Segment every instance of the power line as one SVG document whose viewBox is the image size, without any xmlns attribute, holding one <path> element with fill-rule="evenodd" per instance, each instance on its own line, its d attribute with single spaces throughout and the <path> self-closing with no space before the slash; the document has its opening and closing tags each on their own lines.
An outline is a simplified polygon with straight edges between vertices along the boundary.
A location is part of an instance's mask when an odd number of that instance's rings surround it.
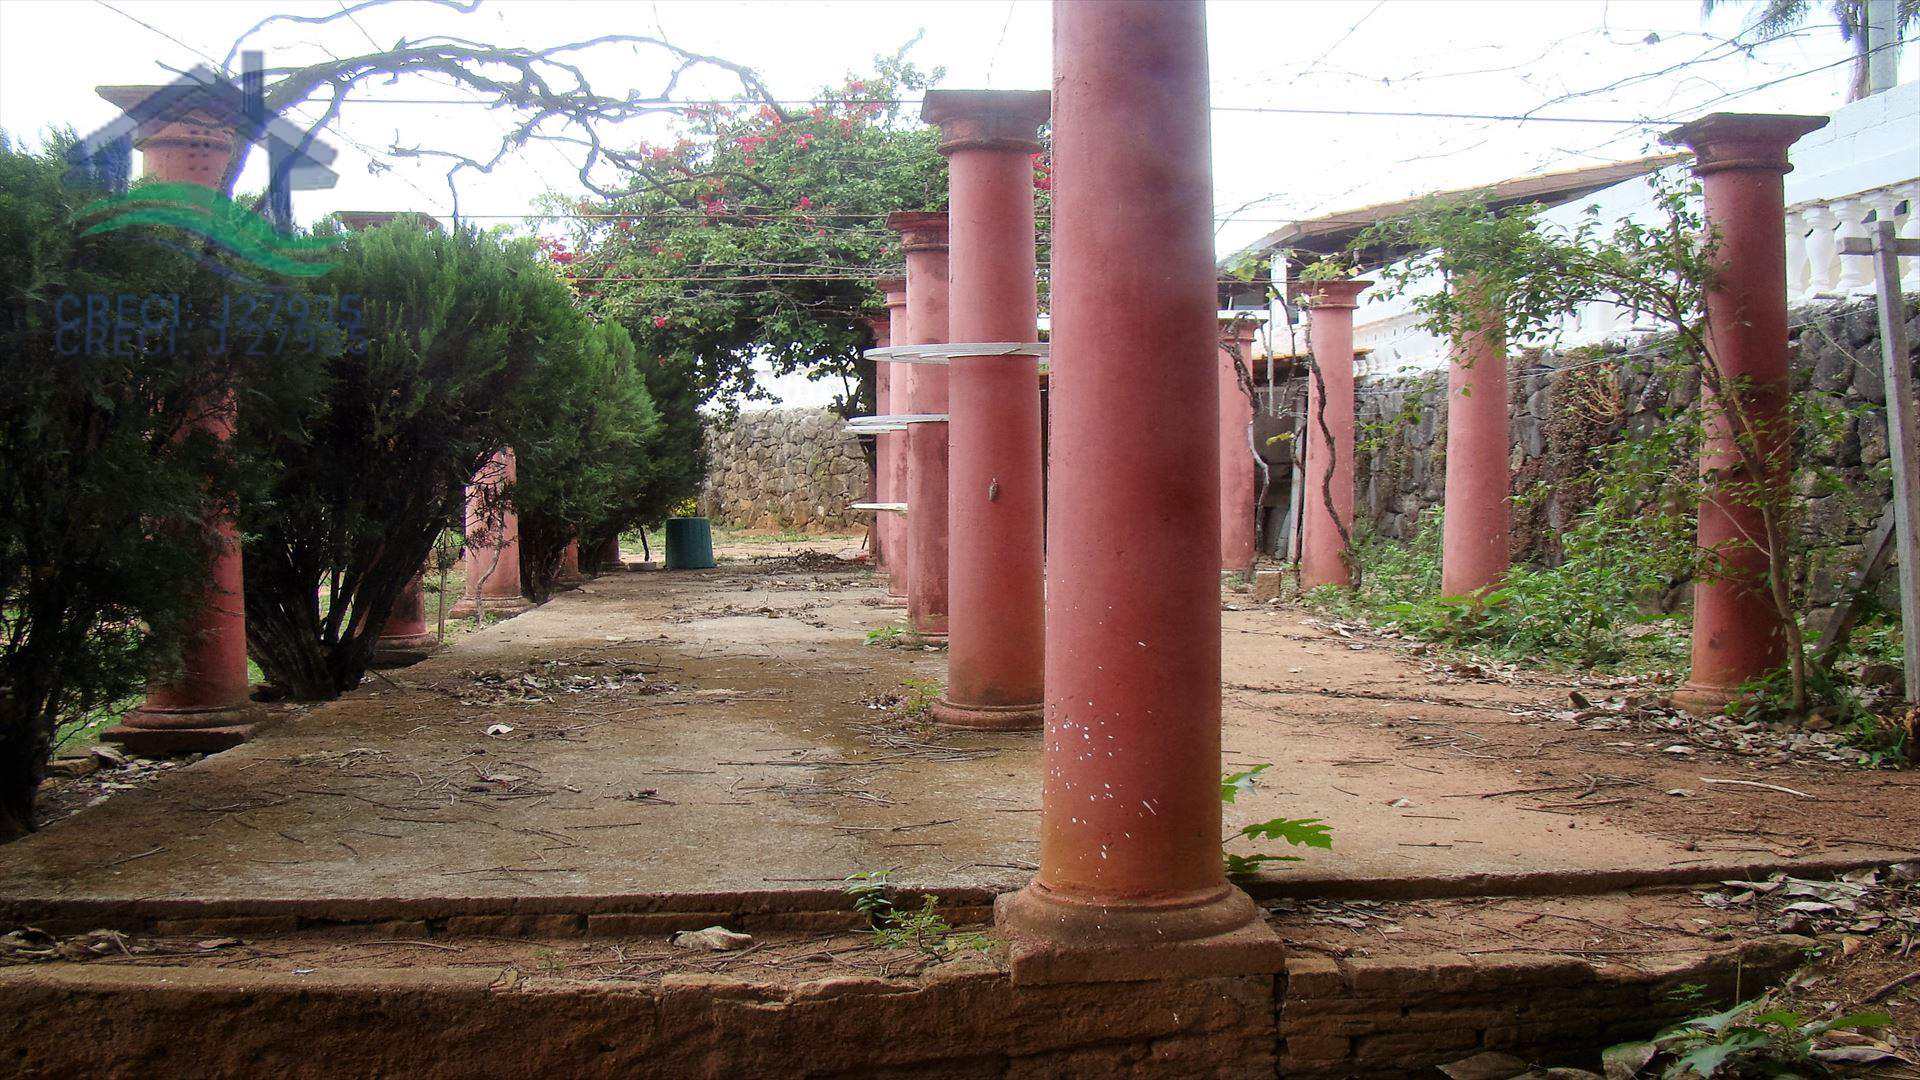
<svg viewBox="0 0 1920 1080">
<path fill-rule="evenodd" d="M 1570 117 L 1468 112 L 1405 110 L 1367 110 L 1258 105 L 1213 105 L 1211 111 L 1219 113 L 1355 117 L 1399 119 L 1437 119 L 1499 121 L 1522 123 L 1560 123 L 1617 125 L 1645 123 L 1644 118 Z M 790 99 L 724 98 L 720 99 L 641 99 L 629 104 L 658 105 L 669 110 L 680 107 L 777 105 L 782 106 L 823 105 L 919 105 L 922 98 L 824 98 Z M 495 109 L 509 106 L 500 103 L 467 99 L 431 98 L 381 98 L 357 98 L 355 104 L 462 106 Z"/>
</svg>

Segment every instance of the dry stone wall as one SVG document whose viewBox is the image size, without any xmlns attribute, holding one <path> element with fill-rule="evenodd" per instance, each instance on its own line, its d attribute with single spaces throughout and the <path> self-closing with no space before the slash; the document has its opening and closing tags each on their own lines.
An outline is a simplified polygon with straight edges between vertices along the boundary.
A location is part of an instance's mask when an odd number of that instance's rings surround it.
<svg viewBox="0 0 1920 1080">
<path fill-rule="evenodd" d="M 1616 361 L 1588 350 L 1568 354 L 1512 358 L 1510 385 L 1510 458 L 1516 502 L 1512 538 L 1515 558 L 1539 564 L 1558 561 L 1558 536 L 1590 502 L 1595 447 L 1660 430 L 1697 407 L 1699 373 L 1675 374 L 1642 343 Z M 1790 365 L 1795 396 L 1834 420 L 1818 438 L 1802 438 L 1803 464 L 1794 486 L 1805 502 L 1804 526 L 1812 551 L 1804 571 L 1813 603 L 1830 603 L 1858 560 L 1861 542 L 1891 494 L 1879 333 L 1870 302 L 1802 307 L 1792 313 Z M 1364 381 L 1357 404 L 1360 446 L 1356 454 L 1357 512 L 1378 534 L 1411 539 L 1425 511 L 1444 504 L 1446 371 L 1405 378 Z M 1916 371 L 1920 374 L 1920 304 L 1908 311 Z"/>
<path fill-rule="evenodd" d="M 709 469 L 699 497 L 699 512 L 721 526 L 768 531 L 840 532 L 858 529 L 867 524 L 867 516 L 850 508 L 853 502 L 865 500 L 869 489 L 869 467 L 858 437 L 843 432 L 844 419 L 828 409 L 778 409 L 741 414 L 730 421 L 718 420 L 710 423 L 706 436 L 710 454 Z"/>
</svg>

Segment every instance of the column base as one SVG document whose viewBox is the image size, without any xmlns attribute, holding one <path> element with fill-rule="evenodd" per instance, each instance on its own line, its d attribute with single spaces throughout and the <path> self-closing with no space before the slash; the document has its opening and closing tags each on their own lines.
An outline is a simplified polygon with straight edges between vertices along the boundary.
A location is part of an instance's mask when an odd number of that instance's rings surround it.
<svg viewBox="0 0 1920 1080">
<path fill-rule="evenodd" d="M 908 605 L 905 596 L 897 596 L 890 594 L 886 594 L 874 601 L 876 606 L 903 609 Z"/>
<path fill-rule="evenodd" d="M 1018 892 L 1000 896 L 995 903 L 995 927 L 1008 941 L 1012 980 L 1017 984 L 1111 982 L 1274 973 L 1283 968 L 1286 949 L 1247 894 L 1232 885 L 1188 903 L 1098 906 L 1067 900 L 1035 881 Z"/>
<path fill-rule="evenodd" d="M 928 631 L 920 631 L 909 628 L 901 639 L 908 645 L 944 648 L 949 645 L 949 636 L 944 630 L 936 632 Z"/>
<path fill-rule="evenodd" d="M 419 634 L 380 638 L 377 642 L 371 660 L 371 666 L 382 669 L 404 667 L 421 661 L 440 649 L 441 644 L 436 634 L 430 631 Z"/>
<path fill-rule="evenodd" d="M 249 741 L 267 716 L 259 705 L 249 703 L 221 709 L 168 711 L 135 709 L 120 723 L 102 733 L 101 740 L 119 747 L 131 755 L 150 758 L 173 757 L 197 753 L 207 754 L 227 750 Z"/>
<path fill-rule="evenodd" d="M 524 613 L 536 605 L 525 597 L 488 599 L 485 604 L 485 611 L 489 616 L 508 618 Z M 472 619 L 475 613 L 475 602 L 470 598 L 463 598 L 452 606 L 448 612 L 449 617 Z"/>
<path fill-rule="evenodd" d="M 1044 705 L 1040 702 L 1017 705 L 968 705 L 955 702 L 945 695 L 931 706 L 930 713 L 935 722 L 948 726 L 978 730 L 1003 731 L 1022 731 L 1039 730 L 1043 725 Z"/>
<path fill-rule="evenodd" d="M 1673 706 L 1692 715 L 1704 717 L 1720 714 L 1730 706 L 1742 701 L 1745 696 L 1737 689 L 1688 682 L 1675 691 L 1671 697 Z"/>
</svg>

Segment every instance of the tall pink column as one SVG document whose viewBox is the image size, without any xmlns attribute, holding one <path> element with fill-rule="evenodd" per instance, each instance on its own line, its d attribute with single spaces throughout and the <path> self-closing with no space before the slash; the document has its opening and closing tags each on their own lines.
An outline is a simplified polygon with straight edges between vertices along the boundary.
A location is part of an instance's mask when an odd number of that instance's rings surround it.
<svg viewBox="0 0 1920 1080">
<path fill-rule="evenodd" d="M 887 591 L 891 597 L 907 597 L 911 555 L 908 535 L 910 507 L 907 514 L 884 512 L 879 515 L 886 553 Z M 909 469 L 908 434 L 902 430 L 879 434 L 885 494 L 881 501 L 906 504 L 909 494 Z M 915 365 L 884 363 L 877 366 L 887 374 L 884 397 L 878 404 L 877 413 L 898 416 L 909 411 Z M 904 278 L 888 278 L 877 283 L 885 295 L 886 312 L 884 344 L 903 343 L 906 335 L 906 284 Z"/>
<path fill-rule="evenodd" d="M 249 696 L 242 553 L 235 521 L 221 512 L 204 524 L 216 540 L 204 583 L 203 601 L 191 620 L 182 650 L 180 675 L 168 681 L 149 684 L 146 700 L 103 736 L 137 753 L 158 756 L 224 750 L 245 741 L 261 714 Z M 210 117 L 144 122 L 135 132 L 134 144 L 143 154 L 143 175 L 154 180 L 191 183 L 218 188 L 235 150 L 234 134 L 225 121 Z M 217 400 L 205 403 L 199 427 L 220 440 L 230 439 L 237 419 L 233 401 L 226 391 L 216 391 Z M 111 86 L 99 88 L 102 96 L 124 110 L 132 110 L 162 86 Z"/>
<path fill-rule="evenodd" d="M 1224 878 L 1221 848 L 1221 643 L 1217 565 L 1193 554 L 1218 549 L 1218 444 L 1215 411 L 1177 413 L 1180 403 L 1212 402 L 1218 391 L 1214 367 L 1198 360 L 1217 350 L 1206 40 L 1203 5 L 1175 0 L 1059 0 L 1054 7 L 1055 106 L 1050 503 L 1046 613 L 1046 731 L 1039 870 L 1025 890 L 1002 898 L 997 915 L 1011 943 L 1015 980 L 1089 980 L 1274 969 L 1277 944 L 1248 897 Z"/>
<path fill-rule="evenodd" d="M 932 708 L 934 719 L 950 725 L 988 729 L 1033 729 L 1041 726 L 1044 643 L 1041 423 L 1036 358 L 1030 355 L 954 356 L 950 362 L 949 528 L 957 540 L 950 550 L 949 672 L 946 693 Z M 1026 343 L 1038 338 L 1033 154 L 1040 149 L 1038 131 L 1049 115 L 1047 91 L 930 91 L 926 93 L 922 117 L 941 128 L 940 150 L 949 160 L 951 306 L 947 338 L 959 344 Z"/>
<path fill-rule="evenodd" d="M 1354 426 L 1353 314 L 1359 294 L 1373 283 L 1356 280 L 1324 280 L 1302 285 L 1310 321 L 1310 335 L 1316 373 L 1308 376 L 1308 388 L 1300 588 L 1305 590 L 1328 585 L 1352 585 L 1348 548 L 1353 528 L 1355 491 Z"/>
<path fill-rule="evenodd" d="M 1792 466 L 1789 397 L 1783 175 L 1791 169 L 1787 150 L 1798 138 L 1827 124 L 1821 116 L 1715 113 L 1667 133 L 1665 141 L 1691 148 L 1696 153 L 1695 172 L 1702 180 L 1706 219 L 1715 236 L 1715 277 L 1706 295 L 1708 350 L 1717 373 L 1703 381 L 1702 406 L 1706 428 L 1700 463 L 1703 486 L 1696 538 L 1709 563 L 1695 584 L 1691 677 L 1674 698 L 1683 707 L 1706 713 L 1737 698 L 1740 687 L 1781 667 L 1787 661 L 1783 619 L 1767 587 L 1769 553 L 1764 511 L 1784 505 Z"/>
<path fill-rule="evenodd" d="M 567 586 L 577 586 L 586 580 L 581 568 L 579 544 L 577 538 L 568 542 L 562 552 L 560 564 L 555 579 L 556 584 Z"/>
<path fill-rule="evenodd" d="M 476 598 L 483 602 L 486 611 L 501 615 L 519 614 L 532 605 L 522 594 L 517 514 L 499 498 L 499 492 L 513 482 L 516 471 L 513 450 L 504 448 L 495 455 L 468 486 L 468 544 L 461 561 L 466 575 L 465 595 L 450 613 L 469 618 L 477 609 Z"/>
<path fill-rule="evenodd" d="M 1222 570 L 1245 571 L 1255 563 L 1257 511 L 1254 502 L 1257 491 L 1257 471 L 1250 434 L 1255 405 L 1240 381 L 1235 355 L 1250 374 L 1253 369 L 1252 350 L 1257 326 L 1249 319 L 1237 316 L 1221 318 L 1216 353 L 1217 383 L 1219 478 L 1220 561 Z"/>
<path fill-rule="evenodd" d="M 949 589 L 949 522 L 948 499 L 949 437 L 947 421 L 912 423 L 906 431 L 909 463 L 907 520 L 910 577 L 908 584 L 908 625 L 914 636 L 943 641 L 948 635 Z M 948 220 L 946 213 L 896 212 L 887 217 L 886 226 L 901 233 L 906 262 L 907 336 L 894 335 L 895 346 L 947 343 L 949 293 Z M 946 366 L 916 364 L 909 382 L 908 413 L 945 415 L 949 410 L 949 372 Z"/>
<path fill-rule="evenodd" d="M 385 666 L 414 662 L 438 647 L 439 643 L 436 633 L 428 627 L 422 584 L 422 575 L 417 574 L 408 584 L 396 603 L 376 643 L 375 662 Z"/>
<path fill-rule="evenodd" d="M 614 534 L 602 541 L 593 551 L 592 563 L 595 573 L 617 572 L 624 569 L 618 534 Z"/>
<path fill-rule="evenodd" d="M 1507 371 L 1503 313 L 1478 285 L 1468 282 L 1458 286 L 1463 297 L 1480 302 L 1476 319 L 1456 332 L 1449 378 L 1441 592 L 1446 596 L 1469 596 L 1503 580 L 1510 564 L 1510 475 Z"/>
</svg>

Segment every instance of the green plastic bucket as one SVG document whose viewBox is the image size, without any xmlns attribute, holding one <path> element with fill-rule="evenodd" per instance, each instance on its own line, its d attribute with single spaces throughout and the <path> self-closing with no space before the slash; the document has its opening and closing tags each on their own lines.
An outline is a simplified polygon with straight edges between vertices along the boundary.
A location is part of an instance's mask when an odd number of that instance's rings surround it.
<svg viewBox="0 0 1920 1080">
<path fill-rule="evenodd" d="M 704 569 L 715 567 L 710 521 L 702 517 L 669 518 L 665 524 L 665 567 L 669 570 Z"/>
</svg>

